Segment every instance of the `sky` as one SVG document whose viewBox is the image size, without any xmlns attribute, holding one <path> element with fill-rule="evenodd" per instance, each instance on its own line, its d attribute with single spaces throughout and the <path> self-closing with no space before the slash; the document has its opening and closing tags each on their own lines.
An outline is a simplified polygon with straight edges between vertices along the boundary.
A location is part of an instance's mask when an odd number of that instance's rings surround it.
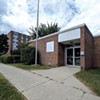
<svg viewBox="0 0 100 100">
<path fill-rule="evenodd" d="M 74 26 L 77 25 L 85 23 L 88 27 L 94 36 L 95 35 L 100 35 L 100 0 L 51 0 L 40 0 L 40 4 L 39 19 L 39 24 L 42 23 L 46 24 L 47 22 L 49 23 L 54 22 L 58 23 L 58 24 L 61 28 L 61 30 L 63 30 Z M 11 30 L 12 30 L 26 34 L 28 34 L 27 31 L 31 26 L 36 27 L 36 23 L 37 7 L 37 1 L 39 0 L 0 0 L 0 34 L 6 34 Z"/>
</svg>

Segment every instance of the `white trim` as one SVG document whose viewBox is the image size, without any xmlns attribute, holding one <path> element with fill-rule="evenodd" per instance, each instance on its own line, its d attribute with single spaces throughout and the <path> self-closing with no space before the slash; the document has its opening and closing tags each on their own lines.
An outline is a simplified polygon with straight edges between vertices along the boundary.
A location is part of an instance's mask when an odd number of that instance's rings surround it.
<svg viewBox="0 0 100 100">
<path fill-rule="evenodd" d="M 92 37 L 96 38 L 94 37 L 100 37 L 100 35 L 96 35 Z"/>
<path fill-rule="evenodd" d="M 62 31 L 59 31 L 59 34 L 72 30 L 85 26 L 87 25 L 84 23 L 83 24 L 77 25 L 66 29 Z"/>
<path fill-rule="evenodd" d="M 37 39 L 39 40 L 52 36 L 66 32 L 72 30 L 79 28 L 86 25 L 85 23 L 81 24 L 70 28 L 65 29 L 67 30 L 60 31 L 53 33 L 50 34 L 39 38 Z M 28 41 L 29 42 L 33 42 L 37 40 L 35 38 L 34 40 Z"/>
<path fill-rule="evenodd" d="M 56 32 L 57 33 L 52 33 L 48 35 L 38 38 L 38 40 L 39 40 L 52 36 L 59 34 Z M 33 40 L 27 41 L 29 42 L 33 42 L 37 40 L 35 39 Z"/>
</svg>

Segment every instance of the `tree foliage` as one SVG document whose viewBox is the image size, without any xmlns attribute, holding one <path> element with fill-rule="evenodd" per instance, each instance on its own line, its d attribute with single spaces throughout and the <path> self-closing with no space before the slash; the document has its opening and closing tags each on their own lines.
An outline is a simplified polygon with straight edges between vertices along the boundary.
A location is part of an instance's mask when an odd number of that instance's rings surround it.
<svg viewBox="0 0 100 100">
<path fill-rule="evenodd" d="M 12 50 L 11 53 L 10 51 L 11 55 L 20 55 L 20 53 L 21 53 L 19 49 L 15 50 Z"/>
<path fill-rule="evenodd" d="M 35 48 L 33 47 L 26 47 L 22 49 L 22 62 L 25 64 L 34 64 L 35 62 Z"/>
<path fill-rule="evenodd" d="M 8 50 L 8 41 L 7 43 L 8 39 L 7 35 L 1 34 L 0 37 L 0 52 L 1 54 L 5 54 Z"/>
<path fill-rule="evenodd" d="M 28 45 L 27 43 L 21 43 L 21 49 L 29 46 Z"/>
<path fill-rule="evenodd" d="M 58 27 L 58 23 L 54 23 L 48 24 L 50 23 L 44 24 L 41 23 L 38 29 L 38 37 L 42 37 L 46 35 L 51 34 L 60 30 L 60 27 Z M 33 40 L 34 38 L 35 40 L 36 36 L 37 27 L 33 28 L 35 27 L 31 26 L 28 31 L 29 34 L 33 36 Z"/>
</svg>

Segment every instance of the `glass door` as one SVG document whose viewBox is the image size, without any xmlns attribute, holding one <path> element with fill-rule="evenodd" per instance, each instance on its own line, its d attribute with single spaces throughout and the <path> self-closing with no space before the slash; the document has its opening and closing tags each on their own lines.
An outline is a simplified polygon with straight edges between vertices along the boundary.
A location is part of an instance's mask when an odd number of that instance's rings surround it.
<svg viewBox="0 0 100 100">
<path fill-rule="evenodd" d="M 75 56 L 74 57 L 75 65 L 79 66 L 80 64 L 80 48 L 75 48 L 74 50 Z"/>
<path fill-rule="evenodd" d="M 66 52 L 65 55 L 66 53 L 65 60 L 65 64 L 67 65 L 71 65 L 75 66 L 73 65 L 80 66 L 80 47 L 72 47 L 70 48 L 66 48 Z"/>
<path fill-rule="evenodd" d="M 67 65 L 73 65 L 73 49 L 71 48 L 69 49 L 67 49 Z"/>
</svg>

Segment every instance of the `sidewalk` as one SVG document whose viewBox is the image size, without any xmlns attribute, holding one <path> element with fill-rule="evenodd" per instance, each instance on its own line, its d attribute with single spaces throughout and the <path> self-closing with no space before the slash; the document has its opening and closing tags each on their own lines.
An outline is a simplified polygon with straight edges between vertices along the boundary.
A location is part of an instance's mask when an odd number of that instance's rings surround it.
<svg viewBox="0 0 100 100">
<path fill-rule="evenodd" d="M 70 75 L 67 73 L 65 73 L 65 71 L 61 70 L 55 68 L 56 69 L 48 70 L 43 70 L 43 73 L 41 69 L 41 73 L 38 71 L 33 71 L 31 72 L 20 69 L 6 65 L 0 63 L 0 73 L 1 73 L 16 87 L 19 91 L 23 93 L 28 100 L 100 100 L 100 97 L 95 96 L 89 92 L 84 90 L 84 91 L 77 88 L 76 88 L 77 86 L 81 84 L 75 83 L 77 85 L 75 85 L 76 87 L 73 87 L 73 83 L 76 82 L 77 79 L 74 78 L 73 75 L 69 76 L 71 77 L 67 76 L 68 75 Z M 59 79 L 57 76 L 58 73 L 60 77 L 61 74 L 61 76 Z M 54 73 L 56 74 L 51 76 L 50 75 Z M 68 83 L 71 81 L 72 85 Z M 64 70 L 67 70 L 65 67 Z M 67 81 L 67 77 L 70 77 L 68 78 L 68 80 Z M 60 73 L 60 70 L 62 71 Z M 65 78 L 65 74 L 66 76 Z M 63 78 L 64 75 L 64 79 Z M 62 81 L 61 79 L 62 77 Z M 57 75 L 56 73 L 57 72 Z"/>
</svg>

